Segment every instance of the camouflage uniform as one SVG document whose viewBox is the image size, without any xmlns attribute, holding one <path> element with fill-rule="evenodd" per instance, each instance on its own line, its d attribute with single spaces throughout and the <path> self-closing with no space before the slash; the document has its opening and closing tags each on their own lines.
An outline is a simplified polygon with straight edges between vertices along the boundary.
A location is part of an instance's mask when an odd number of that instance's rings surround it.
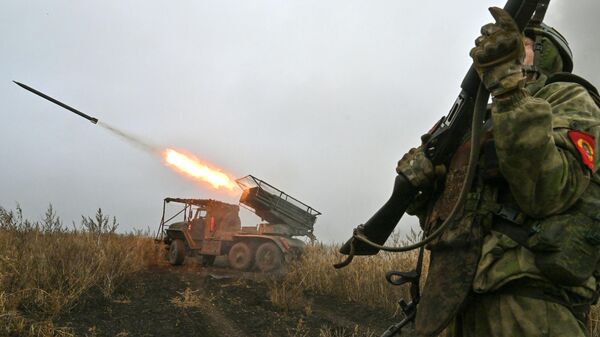
<svg viewBox="0 0 600 337">
<path fill-rule="evenodd" d="M 431 251 L 431 262 L 416 319 L 416 331 L 419 336 L 434 336 L 450 323 L 450 335 L 467 337 L 496 336 L 587 336 L 584 321 L 597 292 L 596 267 L 600 261 L 600 176 L 597 172 L 599 159 L 593 152 L 600 139 L 600 110 L 588 90 L 581 85 L 568 82 L 547 83 L 548 77 L 544 74 L 524 88 L 516 69 L 520 67 L 520 61 L 504 68 L 480 73 L 484 83 L 493 83 L 491 91 L 495 94 L 486 133 L 481 139 L 482 153 L 475 182 L 459 217 L 428 247 Z M 447 218 L 458 196 L 467 169 L 470 144 L 468 138 L 452 158 L 443 182 L 421 185 L 421 193 L 409 210 L 419 216 L 425 233 L 431 233 Z M 411 160 L 402 160 L 397 169 L 412 182 L 419 171 L 406 168 L 419 156 L 412 155 Z M 582 146 L 581 135 L 595 137 L 586 139 L 588 147 Z M 498 27 L 483 26 L 494 34 Z M 513 76 L 498 79 L 498 74 Z"/>
<path fill-rule="evenodd" d="M 552 83 L 531 95 L 525 91 L 517 97 L 512 97 L 509 102 L 496 101 L 493 105 L 492 116 L 497 155 L 501 172 L 509 187 L 504 196 L 499 195 L 497 199 L 516 204 L 530 218 L 529 223 L 546 219 L 556 214 L 568 214 L 581 211 L 592 217 L 600 215 L 600 179 L 597 173 L 592 176 L 590 169 L 582 164 L 581 155 L 566 134 L 574 126 L 585 129 L 600 121 L 600 111 L 586 89 L 575 83 Z M 575 301 L 586 304 L 592 302 L 596 289 L 596 280 L 592 275 L 581 285 L 574 287 L 562 287 L 548 280 L 536 265 L 534 252 L 518 243 L 507 235 L 494 230 L 493 223 L 490 232 L 484 237 L 481 255 L 473 281 L 473 293 L 467 305 L 460 315 L 453 334 L 460 336 L 587 336 L 582 316 L 578 320 L 565 304 L 576 305 Z M 558 290 L 557 299 L 532 296 L 528 293 L 533 285 Z M 559 303 L 561 296 L 566 296 L 565 303 Z M 527 280 L 527 284 L 518 280 Z"/>
</svg>

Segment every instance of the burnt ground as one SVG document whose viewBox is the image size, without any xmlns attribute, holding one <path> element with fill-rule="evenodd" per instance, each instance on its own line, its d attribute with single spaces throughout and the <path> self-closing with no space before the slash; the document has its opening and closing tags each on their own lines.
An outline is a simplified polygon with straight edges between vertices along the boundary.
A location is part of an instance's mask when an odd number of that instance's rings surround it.
<svg viewBox="0 0 600 337">
<path fill-rule="evenodd" d="M 273 305 L 269 299 L 269 283 L 272 277 L 259 274 L 237 272 L 221 267 L 204 268 L 195 264 L 188 264 L 181 267 L 162 266 L 136 274 L 133 280 L 121 287 L 110 300 L 100 296 L 89 296 L 86 301 L 58 320 L 58 325 L 73 329 L 77 336 L 165 336 L 236 337 L 304 337 L 319 336 L 322 329 L 332 332 L 324 336 L 351 336 L 358 325 L 360 333 L 353 336 L 372 336 L 367 331 L 375 332 L 376 337 L 396 320 L 388 315 L 355 303 L 348 303 L 332 297 L 304 293 L 306 304 L 287 311 Z M 174 304 L 174 299 L 184 300 Z"/>
</svg>

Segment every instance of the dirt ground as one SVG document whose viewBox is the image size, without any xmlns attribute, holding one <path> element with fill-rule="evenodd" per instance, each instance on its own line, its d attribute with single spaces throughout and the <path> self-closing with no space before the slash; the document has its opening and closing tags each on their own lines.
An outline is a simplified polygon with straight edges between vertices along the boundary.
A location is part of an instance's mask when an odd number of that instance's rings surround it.
<svg viewBox="0 0 600 337">
<path fill-rule="evenodd" d="M 133 281 L 125 285 L 114 295 L 112 300 L 107 300 L 100 296 L 91 297 L 59 320 L 59 325 L 72 328 L 78 336 L 157 336 L 248 337 L 255 336 L 266 337 L 357 336 L 378 336 L 397 319 L 355 303 L 346 303 L 332 297 L 306 294 L 307 304 L 300 308 L 286 311 L 273 305 L 269 300 L 268 285 L 272 276 L 232 271 L 224 267 L 202 267 L 197 264 L 190 263 L 180 267 L 163 266 L 137 274 Z M 358 326 L 360 333 L 352 334 Z"/>
</svg>

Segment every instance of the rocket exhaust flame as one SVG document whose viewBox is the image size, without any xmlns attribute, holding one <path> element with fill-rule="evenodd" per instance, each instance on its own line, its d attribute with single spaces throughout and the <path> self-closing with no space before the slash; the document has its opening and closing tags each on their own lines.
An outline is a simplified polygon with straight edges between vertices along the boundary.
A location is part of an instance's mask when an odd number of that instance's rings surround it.
<svg viewBox="0 0 600 337">
<path fill-rule="evenodd" d="M 164 158 L 167 164 L 178 171 L 196 179 L 201 180 L 210 184 L 217 189 L 222 187 L 232 191 L 236 185 L 233 179 L 226 174 L 217 169 L 213 169 L 202 163 L 196 158 L 192 156 L 183 154 L 173 149 L 169 148 L 164 151 Z"/>
<path fill-rule="evenodd" d="M 126 132 L 101 121 L 96 124 L 102 127 L 138 148 L 153 155 L 158 155 L 165 161 L 168 166 L 177 172 L 191 177 L 199 181 L 206 182 L 216 189 L 225 188 L 231 191 L 237 186 L 234 181 L 234 179 L 217 169 L 211 168 L 192 155 L 182 153 L 171 148 L 162 148 L 144 139 Z"/>
<path fill-rule="evenodd" d="M 237 186 L 232 178 L 226 174 L 201 162 L 193 156 L 187 155 L 170 148 L 162 149 L 160 147 L 138 137 L 109 125 L 100 121 L 96 118 L 88 115 L 24 84 L 14 81 L 19 86 L 43 98 L 68 110 L 107 130 L 140 149 L 151 154 L 161 156 L 168 166 L 178 172 L 189 176 L 197 180 L 209 183 L 216 189 L 225 188 L 231 191 Z"/>
</svg>

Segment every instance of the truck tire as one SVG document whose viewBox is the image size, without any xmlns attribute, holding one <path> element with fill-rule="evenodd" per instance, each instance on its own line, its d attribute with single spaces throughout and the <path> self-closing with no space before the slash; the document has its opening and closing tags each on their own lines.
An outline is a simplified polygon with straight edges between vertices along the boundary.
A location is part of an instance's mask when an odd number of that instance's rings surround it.
<svg viewBox="0 0 600 337">
<path fill-rule="evenodd" d="M 229 266 L 237 270 L 245 271 L 250 269 L 253 264 L 253 253 L 250 247 L 247 243 L 243 242 L 238 242 L 233 245 L 229 251 L 228 256 Z"/>
<path fill-rule="evenodd" d="M 175 266 L 177 265 L 181 265 L 183 262 L 185 258 L 185 244 L 182 240 L 178 239 L 172 241 L 169 247 L 169 251 L 168 256 L 170 264 Z"/>
<path fill-rule="evenodd" d="M 263 272 L 267 272 L 274 271 L 280 269 L 283 264 L 283 254 L 281 250 L 275 243 L 271 242 L 266 242 L 261 244 L 256 251 L 255 263 L 258 269 Z"/>
</svg>

